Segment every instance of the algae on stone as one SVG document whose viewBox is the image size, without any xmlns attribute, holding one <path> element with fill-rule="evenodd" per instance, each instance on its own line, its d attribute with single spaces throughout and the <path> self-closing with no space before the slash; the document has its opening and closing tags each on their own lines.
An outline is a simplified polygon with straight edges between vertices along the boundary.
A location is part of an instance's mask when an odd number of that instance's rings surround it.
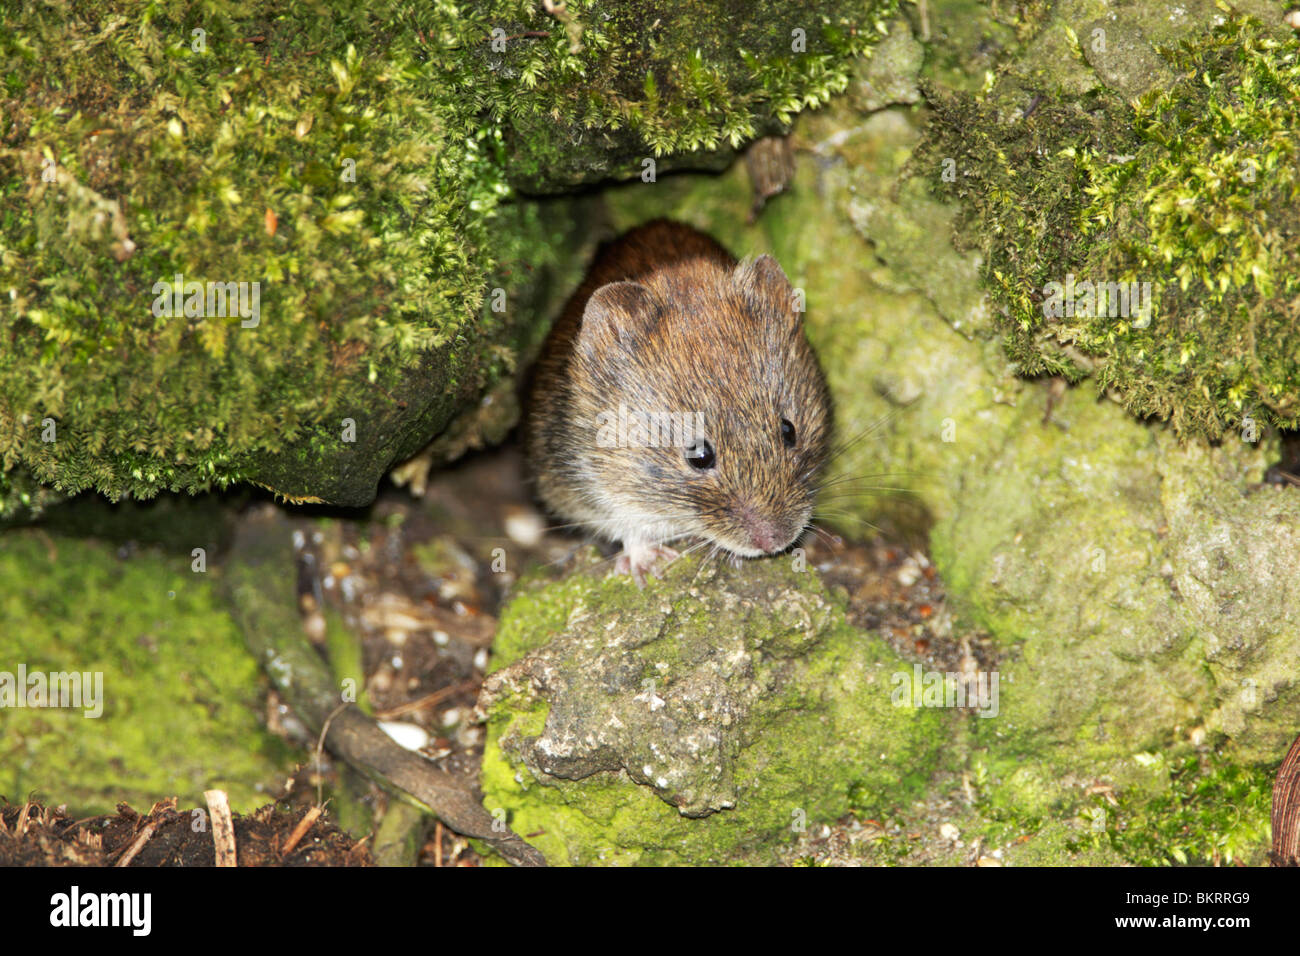
<svg viewBox="0 0 1300 956">
<path fill-rule="evenodd" d="M 204 789 L 225 789 L 235 810 L 247 812 L 265 803 L 293 769 L 294 751 L 265 730 L 258 718 L 265 684 L 234 623 L 204 574 L 192 571 L 189 551 L 176 555 L 145 549 L 120 555 L 108 544 L 49 535 L 34 529 L 10 529 L 0 549 L 0 670 L 15 676 L 22 665 L 28 673 L 79 672 L 102 675 L 102 715 L 93 718 L 71 708 L 0 706 L 0 793 L 19 801 L 33 793 L 52 803 L 67 803 L 75 815 L 111 812 L 122 800 L 142 808 L 174 794 L 183 805 L 202 806 Z"/>
<path fill-rule="evenodd" d="M 849 810 L 851 795 L 873 807 L 887 807 L 923 786 L 940 746 L 944 718 L 937 712 L 914 707 L 909 696 L 894 702 L 901 662 L 878 637 L 851 627 L 812 571 L 799 572 L 788 558 L 748 564 L 743 570 L 707 567 L 685 558 L 642 592 L 620 575 L 601 580 L 585 571 L 548 586 L 526 586 L 503 616 L 491 672 L 479 704 L 488 711 L 488 742 L 482 775 L 487 807 L 504 809 L 516 832 L 531 834 L 551 863 L 767 863 L 801 828 L 836 819 Z"/>
</svg>

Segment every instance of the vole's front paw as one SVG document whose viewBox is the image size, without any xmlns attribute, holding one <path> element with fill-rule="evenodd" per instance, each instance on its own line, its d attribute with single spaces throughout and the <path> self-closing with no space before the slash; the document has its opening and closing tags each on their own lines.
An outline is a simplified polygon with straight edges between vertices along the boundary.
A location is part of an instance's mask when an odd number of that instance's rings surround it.
<svg viewBox="0 0 1300 956">
<path fill-rule="evenodd" d="M 670 561 L 678 557 L 679 553 L 673 549 L 662 545 L 649 545 L 625 544 L 624 550 L 616 559 L 615 570 L 619 573 L 629 573 L 639 588 L 645 588 L 645 576 L 647 572 L 658 578 L 662 577 L 661 563 Z"/>
</svg>

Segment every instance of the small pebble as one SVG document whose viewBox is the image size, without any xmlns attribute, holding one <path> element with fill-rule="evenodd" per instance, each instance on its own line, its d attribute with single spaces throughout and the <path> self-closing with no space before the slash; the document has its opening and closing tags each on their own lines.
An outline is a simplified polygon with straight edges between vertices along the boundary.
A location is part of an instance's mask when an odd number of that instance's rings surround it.
<svg viewBox="0 0 1300 956">
<path fill-rule="evenodd" d="M 512 509 L 505 518 L 505 530 L 507 535 L 511 540 L 524 547 L 536 547 L 540 542 L 545 530 L 545 526 L 540 515 L 533 511 L 522 509 Z"/>
<path fill-rule="evenodd" d="M 430 737 L 427 731 L 415 724 L 400 722 L 379 721 L 378 726 L 403 748 L 413 751 L 418 751 L 428 745 Z"/>
<path fill-rule="evenodd" d="M 320 643 L 325 640 L 326 632 L 326 623 L 322 614 L 318 611 L 312 611 L 303 618 L 303 628 L 309 639 L 314 643 Z"/>
</svg>

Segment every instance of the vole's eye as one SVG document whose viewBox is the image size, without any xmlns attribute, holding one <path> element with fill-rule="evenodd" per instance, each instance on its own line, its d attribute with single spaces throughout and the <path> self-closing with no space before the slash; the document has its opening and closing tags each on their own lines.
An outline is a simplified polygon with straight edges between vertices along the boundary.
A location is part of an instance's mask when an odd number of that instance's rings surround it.
<svg viewBox="0 0 1300 956">
<path fill-rule="evenodd" d="M 685 456 L 688 463 L 693 467 L 699 470 L 707 470 L 713 468 L 715 464 L 715 455 L 712 445 L 706 440 L 700 439 L 685 448 Z"/>
<path fill-rule="evenodd" d="M 796 432 L 792 423 L 787 419 L 781 419 L 781 434 L 785 445 L 789 448 L 794 448 L 796 441 Z"/>
</svg>

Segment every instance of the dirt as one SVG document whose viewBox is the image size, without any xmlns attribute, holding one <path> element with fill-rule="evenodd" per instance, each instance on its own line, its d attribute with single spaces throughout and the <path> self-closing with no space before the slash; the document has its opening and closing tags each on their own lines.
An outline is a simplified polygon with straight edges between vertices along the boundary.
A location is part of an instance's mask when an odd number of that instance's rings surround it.
<svg viewBox="0 0 1300 956">
<path fill-rule="evenodd" d="M 61 808 L 50 808 L 38 804 L 0 805 L 0 866 L 122 866 L 141 867 L 172 866 L 213 867 L 216 855 L 212 828 L 205 809 L 179 810 L 171 800 L 142 815 L 123 803 L 116 814 L 74 820 Z M 237 866 L 372 866 L 367 846 L 322 819 L 315 820 L 303 834 L 295 833 L 306 813 L 269 805 L 247 816 L 233 815 Z"/>
</svg>

